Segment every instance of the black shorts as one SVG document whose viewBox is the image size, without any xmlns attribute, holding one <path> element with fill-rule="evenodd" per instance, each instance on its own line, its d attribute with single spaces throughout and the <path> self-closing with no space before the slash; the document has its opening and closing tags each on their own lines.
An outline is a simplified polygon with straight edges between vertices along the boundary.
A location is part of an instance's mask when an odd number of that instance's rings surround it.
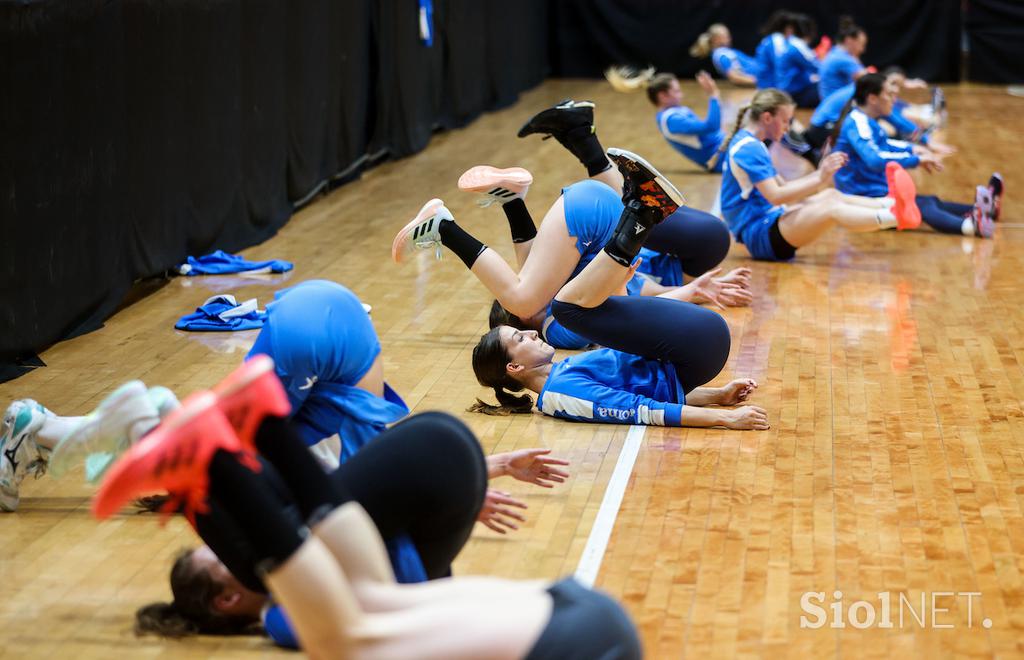
<svg viewBox="0 0 1024 660">
<path fill-rule="evenodd" d="M 570 577 L 552 585 L 547 590 L 553 600 L 553 608 L 550 620 L 536 643 L 527 655 L 526 660 L 637 660 L 643 657 L 640 642 L 634 625 L 620 605 L 605 594 L 585 588 Z"/>
<path fill-rule="evenodd" d="M 797 248 L 793 246 L 785 240 L 781 233 L 779 226 L 779 222 L 782 216 L 780 215 L 772 224 L 769 230 L 769 240 L 773 251 L 778 260 L 790 260 L 795 256 Z"/>
</svg>

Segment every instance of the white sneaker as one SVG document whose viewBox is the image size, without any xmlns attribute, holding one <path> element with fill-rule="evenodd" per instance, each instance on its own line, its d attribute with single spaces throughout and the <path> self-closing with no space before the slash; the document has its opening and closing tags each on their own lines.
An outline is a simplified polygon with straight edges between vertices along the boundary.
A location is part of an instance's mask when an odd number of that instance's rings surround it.
<svg viewBox="0 0 1024 660">
<path fill-rule="evenodd" d="M 502 205 L 515 199 L 524 199 L 533 180 L 531 173 L 525 169 L 517 167 L 504 169 L 483 165 L 473 167 L 462 174 L 458 181 L 458 186 L 462 191 L 482 193 L 482 197 L 476 203 L 481 207 L 487 207 L 495 203 Z"/>
<path fill-rule="evenodd" d="M 408 223 L 395 237 L 392 247 L 392 259 L 399 264 L 417 249 L 424 249 L 435 248 L 437 260 L 440 260 L 442 243 L 439 233 L 440 223 L 444 220 L 454 220 L 453 216 L 441 200 L 436 198 L 427 202 L 421 209 L 415 218 Z"/>
<path fill-rule="evenodd" d="M 150 396 L 149 391 L 141 381 L 135 380 L 124 384 L 107 397 L 56 445 L 51 460 L 51 467 L 54 475 L 59 476 L 69 470 L 81 461 L 85 463 L 87 481 L 94 484 L 100 479 L 115 459 L 142 436 L 158 424 L 161 418 L 159 403 L 167 414 L 178 406 L 176 397 L 165 388 L 160 388 L 156 394 L 157 404 Z"/>
<path fill-rule="evenodd" d="M 972 209 L 969 216 L 974 226 L 976 236 L 984 238 L 993 238 L 995 231 L 995 224 L 991 216 L 983 211 L 979 206 L 975 205 Z"/>
<path fill-rule="evenodd" d="M 988 186 L 978 185 L 976 189 L 975 206 L 980 209 L 983 213 L 991 218 L 995 217 L 995 204 L 993 192 Z"/>
<path fill-rule="evenodd" d="M 26 475 L 31 472 L 38 478 L 46 472 L 50 450 L 40 447 L 36 442 L 36 435 L 51 413 L 35 401 L 30 399 L 23 399 L 14 402 L 8 407 L 0 424 L 0 511 L 12 512 L 16 510 L 20 500 L 19 491 L 20 485 Z"/>
</svg>

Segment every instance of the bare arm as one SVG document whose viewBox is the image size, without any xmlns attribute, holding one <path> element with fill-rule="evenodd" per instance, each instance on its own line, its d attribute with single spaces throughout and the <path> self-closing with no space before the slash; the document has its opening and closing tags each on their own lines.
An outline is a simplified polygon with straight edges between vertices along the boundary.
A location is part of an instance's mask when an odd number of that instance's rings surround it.
<svg viewBox="0 0 1024 660">
<path fill-rule="evenodd" d="M 834 152 L 821 160 L 818 169 L 800 178 L 781 183 L 778 177 L 769 178 L 755 184 L 760 193 L 773 205 L 780 205 L 799 201 L 822 189 L 831 185 L 834 173 L 848 162 L 847 154 L 840 152 Z"/>
<path fill-rule="evenodd" d="M 756 85 L 756 78 L 739 70 L 737 66 L 733 66 L 727 73 L 727 79 L 734 84 L 740 86 L 752 86 Z"/>
</svg>

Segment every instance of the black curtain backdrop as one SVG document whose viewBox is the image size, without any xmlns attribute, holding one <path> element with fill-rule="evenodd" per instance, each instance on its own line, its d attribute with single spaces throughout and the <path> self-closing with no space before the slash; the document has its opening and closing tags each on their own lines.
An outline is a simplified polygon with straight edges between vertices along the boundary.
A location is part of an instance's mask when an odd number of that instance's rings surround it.
<svg viewBox="0 0 1024 660">
<path fill-rule="evenodd" d="M 233 252 L 267 239 L 286 223 L 296 205 L 333 180 L 350 180 L 371 157 L 401 157 L 425 148 L 434 130 L 465 125 L 483 112 L 513 103 L 521 91 L 540 83 L 547 73 L 548 3 L 544 0 L 520 0 L 512 12 L 503 0 L 434 0 L 434 46 L 421 44 L 417 0 L 42 0 L 0 0 L 0 79 L 6 82 L 0 109 L 0 283 L 0 381 L 18 374 L 16 363 L 53 342 L 98 328 L 137 279 L 162 273 L 192 255 L 223 249 Z"/>
<path fill-rule="evenodd" d="M 966 25 L 969 47 L 969 78 L 974 81 L 993 83 L 1024 83 L 1024 3 L 1020 0 L 970 0 L 967 4 Z"/>
<path fill-rule="evenodd" d="M 551 65 L 554 75 L 568 77 L 596 77 L 610 64 L 652 65 L 682 76 L 692 76 L 701 68 L 711 71 L 711 61 L 691 59 L 687 50 L 711 23 L 724 22 L 732 32 L 735 47 L 752 55 L 760 37 L 760 27 L 776 9 L 783 8 L 806 13 L 818 21 L 819 32 L 834 36 L 840 15 L 849 14 L 866 30 L 870 41 L 861 61 L 881 68 L 898 63 L 911 75 L 934 81 L 958 80 L 961 19 L 958 0 L 889 0 L 883 4 L 876 1 L 772 0 L 562 0 L 552 3 Z"/>
</svg>

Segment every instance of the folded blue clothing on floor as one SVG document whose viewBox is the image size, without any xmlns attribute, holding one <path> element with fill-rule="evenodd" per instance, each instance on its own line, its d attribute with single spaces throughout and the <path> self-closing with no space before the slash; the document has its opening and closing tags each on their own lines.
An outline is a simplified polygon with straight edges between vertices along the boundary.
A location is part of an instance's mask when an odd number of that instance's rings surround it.
<svg viewBox="0 0 1024 660">
<path fill-rule="evenodd" d="M 258 329 L 262 327 L 267 317 L 266 310 L 259 310 L 255 298 L 239 304 L 232 295 L 217 295 L 208 299 L 193 313 L 183 316 L 175 325 L 175 329 L 188 331 L 225 332 Z"/>
<path fill-rule="evenodd" d="M 191 276 L 200 275 L 238 273 L 282 273 L 293 269 L 293 263 L 281 260 L 272 260 L 255 262 L 247 260 L 238 255 L 229 254 L 221 250 L 217 250 L 211 254 L 199 257 L 188 257 L 186 263 L 177 267 L 179 274 Z"/>
</svg>

